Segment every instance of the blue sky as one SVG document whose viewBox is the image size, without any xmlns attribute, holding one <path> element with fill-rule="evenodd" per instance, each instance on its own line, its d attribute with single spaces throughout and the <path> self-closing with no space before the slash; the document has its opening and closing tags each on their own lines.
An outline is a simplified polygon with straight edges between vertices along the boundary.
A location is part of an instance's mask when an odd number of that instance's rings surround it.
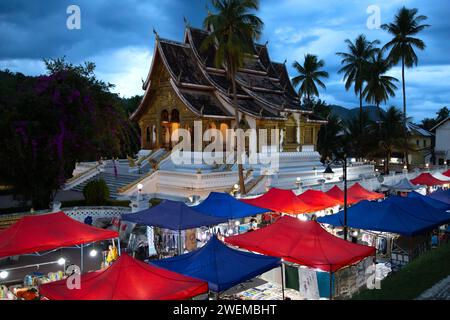
<svg viewBox="0 0 450 320">
<path fill-rule="evenodd" d="M 154 41 L 153 28 L 157 30 L 161 37 L 182 41 L 184 29 L 183 15 L 194 26 L 200 27 L 206 12 L 206 0 L 50 0 L 40 1 L 18 0 L 1 0 L 0 5 L 0 69 L 8 69 L 34 75 L 46 72 L 41 59 L 65 56 L 70 62 L 79 63 L 88 60 L 96 63 L 98 77 L 116 85 L 115 91 L 124 96 L 142 94 L 141 79 L 145 79 L 149 69 L 153 52 Z M 326 62 L 325 68 L 330 74 L 330 78 L 326 81 L 327 91 L 321 90 L 321 97 L 329 103 L 352 107 L 358 106 L 358 100 L 352 91 L 346 93 L 341 76 L 337 72 L 341 64 L 335 53 L 346 49 L 344 42 L 345 38 L 353 39 L 362 32 L 371 40 L 378 39 L 384 44 L 390 37 L 383 30 L 369 29 L 366 24 L 369 14 L 366 9 L 371 5 L 380 7 L 381 23 L 390 22 L 398 9 L 402 6 L 418 8 L 420 13 L 428 16 L 428 23 L 432 25 L 421 36 L 427 45 L 426 51 L 418 52 L 420 66 L 406 71 L 406 84 L 408 103 L 408 113 L 417 121 L 425 117 L 433 117 L 440 107 L 449 106 L 450 95 L 450 20 L 447 16 L 450 11 L 450 0 L 341 0 L 261 0 L 259 15 L 265 23 L 264 33 L 260 42 L 269 41 L 269 51 L 273 60 L 282 62 L 286 59 L 292 75 L 291 63 L 295 60 L 301 61 L 306 53 L 316 54 Z M 66 29 L 67 7 L 72 4 L 78 5 L 81 10 L 81 30 Z M 400 84 L 396 98 L 390 100 L 388 105 L 402 106 Z M 391 69 L 391 75 L 400 78 L 400 67 Z"/>
</svg>

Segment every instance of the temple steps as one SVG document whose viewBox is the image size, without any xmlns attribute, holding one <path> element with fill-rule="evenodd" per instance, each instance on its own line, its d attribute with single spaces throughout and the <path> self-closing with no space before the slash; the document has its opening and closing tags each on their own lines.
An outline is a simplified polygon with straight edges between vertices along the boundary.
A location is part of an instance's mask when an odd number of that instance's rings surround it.
<svg viewBox="0 0 450 320">
<path fill-rule="evenodd" d="M 110 193 L 110 199 L 116 199 L 118 195 L 117 189 L 125 186 L 135 181 L 141 177 L 141 175 L 135 174 L 117 174 L 117 177 L 114 173 L 106 172 L 102 172 L 97 175 L 72 188 L 72 190 L 82 192 L 84 187 L 86 186 L 88 182 L 93 180 L 104 179 L 109 189 Z"/>
</svg>

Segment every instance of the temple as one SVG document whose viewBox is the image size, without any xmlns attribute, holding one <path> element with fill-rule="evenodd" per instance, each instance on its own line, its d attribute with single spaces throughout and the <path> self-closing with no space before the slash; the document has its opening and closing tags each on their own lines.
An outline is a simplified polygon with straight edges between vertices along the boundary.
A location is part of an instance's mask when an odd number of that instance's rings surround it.
<svg viewBox="0 0 450 320">
<path fill-rule="evenodd" d="M 220 130 L 224 139 L 230 139 L 225 131 L 235 128 L 235 109 L 233 103 L 232 84 L 225 69 L 214 64 L 215 47 L 203 50 L 202 43 L 208 35 L 207 31 L 186 26 L 183 42 L 162 39 L 157 34 L 152 63 L 147 77 L 143 84 L 144 95 L 138 108 L 130 117 L 138 123 L 141 131 L 141 148 L 136 157 L 117 161 L 115 172 L 111 160 L 100 165 L 90 164 L 78 164 L 72 179 L 66 183 L 66 189 L 81 191 L 89 180 L 100 177 L 106 180 L 112 198 L 129 199 L 137 196 L 138 192 L 149 197 L 177 200 L 182 200 L 207 197 L 210 192 L 231 192 L 239 180 L 237 160 L 226 152 L 222 154 L 224 162 L 208 163 L 205 159 L 206 151 L 195 148 L 182 150 L 189 158 L 201 160 L 181 164 L 173 161 L 171 156 L 175 145 L 180 141 L 174 133 L 178 128 L 185 128 L 190 134 L 191 142 L 199 139 L 195 134 L 208 138 L 204 131 L 211 128 Z M 270 144 L 271 152 L 276 149 L 276 167 L 260 161 L 256 163 L 244 160 L 244 183 L 247 194 L 260 194 L 272 187 L 299 190 L 303 187 L 325 190 L 336 183 L 340 183 L 341 168 L 335 168 L 336 176 L 333 180 L 325 181 L 322 173 L 324 169 L 316 148 L 318 132 L 326 121 L 304 106 L 291 83 L 285 63 L 271 62 L 267 45 L 253 44 L 253 53 L 245 56 L 244 65 L 237 73 L 237 99 L 240 129 L 268 130 L 267 140 L 263 142 L 259 135 L 249 135 L 245 142 L 247 152 L 249 144 L 257 154 L 264 157 L 268 150 L 261 150 Z M 361 181 L 364 177 L 373 177 L 374 169 L 372 164 L 352 163 L 348 169 L 348 179 Z M 212 142 L 201 139 L 203 148 Z M 198 130 L 199 121 L 202 129 Z"/>
<path fill-rule="evenodd" d="M 141 149 L 152 150 L 163 148 L 170 151 L 173 146 L 171 135 L 178 128 L 185 128 L 193 134 L 193 121 L 202 121 L 203 132 L 211 127 L 220 130 L 225 138 L 225 131 L 234 127 L 234 108 L 232 102 L 231 82 L 227 77 L 226 70 L 214 64 L 215 49 L 213 46 L 203 51 L 202 44 L 209 32 L 186 26 L 183 42 L 162 39 L 157 35 L 151 68 L 143 86 L 145 93 L 139 108 L 132 114 L 131 119 L 138 122 L 141 132 Z M 285 63 L 272 62 L 266 45 L 254 44 L 253 53 L 246 55 L 243 68 L 238 71 L 236 79 L 237 85 L 237 99 L 241 128 L 264 129 L 280 129 L 280 151 L 301 151 L 306 145 L 308 150 L 315 149 L 317 141 L 317 135 L 321 125 L 326 122 L 301 104 L 300 98 L 291 83 Z"/>
</svg>

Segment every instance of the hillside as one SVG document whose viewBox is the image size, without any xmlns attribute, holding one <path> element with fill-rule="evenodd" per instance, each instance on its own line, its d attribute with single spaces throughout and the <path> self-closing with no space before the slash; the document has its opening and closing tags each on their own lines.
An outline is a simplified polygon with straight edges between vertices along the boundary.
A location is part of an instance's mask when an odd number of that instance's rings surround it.
<svg viewBox="0 0 450 320">
<path fill-rule="evenodd" d="M 359 107 L 350 109 L 337 105 L 330 105 L 331 111 L 332 114 L 335 115 L 344 121 L 347 121 L 354 117 L 357 117 L 359 113 Z M 377 106 L 363 106 L 363 110 L 369 112 L 369 116 L 371 120 L 376 121 L 379 119 L 379 112 L 376 107 Z M 382 108 L 382 112 L 384 113 L 384 111 Z"/>
</svg>

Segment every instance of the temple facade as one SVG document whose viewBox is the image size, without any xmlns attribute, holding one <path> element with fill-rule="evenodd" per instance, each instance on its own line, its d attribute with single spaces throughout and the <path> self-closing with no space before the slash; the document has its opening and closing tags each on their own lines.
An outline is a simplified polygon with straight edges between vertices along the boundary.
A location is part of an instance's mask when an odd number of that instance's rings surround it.
<svg viewBox="0 0 450 320">
<path fill-rule="evenodd" d="M 141 132 L 141 149 L 154 150 L 162 148 L 169 150 L 177 143 L 170 138 L 177 128 L 183 128 L 191 132 L 191 141 L 194 141 L 194 121 L 201 121 L 203 131 L 212 128 L 220 130 L 225 138 L 227 129 L 234 128 L 235 111 L 232 102 L 231 83 L 224 68 L 218 67 L 214 64 L 215 48 L 211 47 L 207 50 L 202 50 L 201 45 L 209 32 L 187 26 L 185 30 L 184 41 L 180 42 L 163 39 L 157 36 L 151 69 L 143 85 L 145 93 L 138 109 L 132 114 L 131 119 L 138 122 Z M 285 64 L 271 61 L 267 46 L 254 43 L 254 53 L 246 56 L 243 68 L 238 71 L 236 79 L 237 85 L 237 99 L 241 129 L 268 129 L 269 133 L 267 144 L 270 144 L 270 129 L 279 129 L 280 151 L 302 151 L 306 145 L 308 150 L 315 150 L 319 128 L 326 122 L 309 110 L 301 105 L 300 98 L 291 83 Z"/>
</svg>

